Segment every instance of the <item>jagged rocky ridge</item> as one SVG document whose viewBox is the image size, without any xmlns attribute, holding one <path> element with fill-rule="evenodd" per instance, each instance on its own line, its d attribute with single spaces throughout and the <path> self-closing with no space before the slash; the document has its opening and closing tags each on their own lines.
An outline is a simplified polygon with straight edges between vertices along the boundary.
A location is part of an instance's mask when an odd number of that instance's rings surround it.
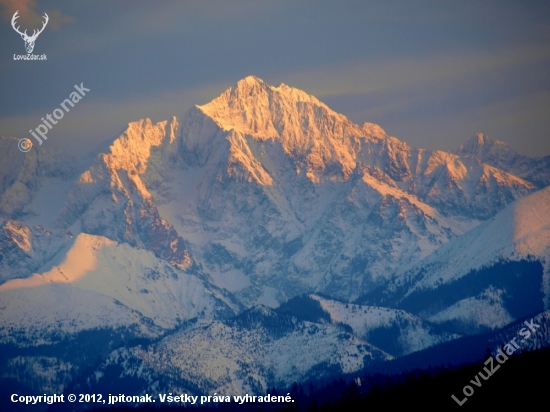
<svg viewBox="0 0 550 412">
<path fill-rule="evenodd" d="M 550 187 L 546 187 L 510 205 L 489 220 L 443 246 L 407 270 L 403 270 L 383 287 L 362 297 L 357 301 L 402 308 L 437 323 L 453 324 L 462 331 L 479 332 L 479 329 L 502 327 L 515 320 L 536 314 L 548 308 L 550 296 Z"/>
<path fill-rule="evenodd" d="M 470 156 L 480 160 L 485 163 L 527 180 L 533 183 L 539 188 L 543 188 L 550 185 L 550 156 L 535 158 L 521 155 L 501 141 L 492 139 L 481 133 L 479 133 L 464 144 L 460 146 L 456 153 L 461 156 Z"/>
<path fill-rule="evenodd" d="M 57 161 L 55 153 L 39 148 L 24 155 L 15 150 L 15 139 L 0 139 L 0 148 L 9 160 L 1 165 L 0 224 L 0 303 L 2 343 L 10 347 L 4 360 L 5 377 L 25 376 L 22 381 L 40 391 L 52 387 L 63 388 L 85 368 L 105 357 L 119 344 L 129 346 L 112 354 L 94 376 L 101 386 L 115 375 L 102 375 L 110 364 L 147 386 L 168 370 L 162 353 L 189 353 L 187 338 L 205 339 L 205 330 L 224 329 L 211 343 L 228 335 L 234 338 L 224 362 L 235 362 L 239 339 L 265 339 L 257 334 L 275 318 L 289 319 L 294 328 L 264 344 L 270 349 L 268 363 L 256 357 L 215 378 L 209 370 L 187 381 L 165 376 L 164 385 L 191 385 L 196 392 L 221 387 L 254 389 L 312 377 L 324 371 L 352 371 L 387 355 L 401 356 L 470 333 L 502 326 L 528 313 L 547 307 L 547 301 L 537 295 L 526 312 L 510 310 L 508 289 L 490 282 L 472 292 L 481 265 L 466 267 L 474 274 L 448 274 L 444 279 L 467 279 L 459 297 L 445 301 L 436 309 L 403 304 L 403 296 L 418 285 L 438 290 L 437 261 L 440 251 L 495 241 L 482 236 L 488 223 L 476 227 L 482 220 L 495 219 L 503 228 L 512 224 L 499 218 L 508 205 L 542 187 L 550 174 L 546 159 L 527 159 L 479 135 L 456 153 L 411 148 L 375 124 L 356 125 L 312 96 L 283 84 L 275 88 L 250 75 L 206 105 L 193 107 L 185 116 L 154 124 L 147 119 L 130 124 L 126 131 L 84 168 Z M 378 306 L 356 306 L 311 294 L 306 300 L 321 305 L 320 318 L 306 319 L 298 312 L 284 314 L 260 307 L 246 313 L 259 313 L 252 329 L 237 321 L 244 307 L 265 304 L 274 307 L 296 296 L 315 292 L 347 302 L 372 292 L 364 301 Z M 270 369 L 277 355 L 304 341 L 321 349 L 293 375 Z M 539 278 L 548 279 L 547 262 L 520 253 L 529 276 L 529 292 L 539 288 Z M 142 350 L 133 339 L 159 339 L 143 377 L 130 367 Z M 56 348 L 75 347 L 86 341 L 87 334 L 110 337 L 88 358 Z M 41 344 L 48 355 L 23 356 L 22 348 Z M 46 378 L 40 385 L 33 379 L 42 364 Z M 201 320 L 178 332 L 172 330 L 196 317 Z M 181 377 L 190 376 L 190 364 L 178 365 Z M 256 375 L 251 381 L 242 377 L 253 369 Z M 351 344 L 340 347 L 343 335 Z M 359 362 L 358 354 L 369 355 Z"/>
<path fill-rule="evenodd" d="M 493 215 L 513 200 L 530 193 L 535 187 L 532 183 L 490 166 L 471 156 L 462 157 L 439 151 L 412 149 L 373 124 L 358 126 L 306 93 L 285 85 L 273 87 L 250 75 L 209 104 L 193 108 L 179 121 L 175 119 L 154 125 L 147 120 L 134 123 L 75 183 L 54 222 L 56 228 L 68 229 L 77 226 L 80 230 L 151 250 L 158 256 L 182 268 L 199 265 L 210 282 L 233 291 L 244 304 L 263 303 L 273 306 L 297 294 L 318 291 L 343 299 L 353 299 L 374 288 L 401 267 L 410 265 L 484 219 Z"/>
<path fill-rule="evenodd" d="M 42 266 L 51 260 L 64 246 L 68 245 L 73 237 L 72 233 L 67 230 L 60 230 L 48 231 L 39 225 L 31 227 L 22 224 L 18 221 L 9 220 L 0 226 L 0 245 L 1 249 L 0 270 L 0 283 L 10 279 L 27 277 L 30 273 L 39 272 Z"/>
</svg>

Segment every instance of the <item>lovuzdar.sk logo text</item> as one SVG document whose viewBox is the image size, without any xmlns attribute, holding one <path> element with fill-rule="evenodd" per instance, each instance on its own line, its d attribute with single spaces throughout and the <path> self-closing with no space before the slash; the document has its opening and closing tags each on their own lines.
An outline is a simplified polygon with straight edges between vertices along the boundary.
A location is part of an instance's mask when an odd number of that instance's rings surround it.
<svg viewBox="0 0 550 412">
<path fill-rule="evenodd" d="M 26 29 L 24 32 L 20 31 L 20 26 L 16 26 L 16 21 L 19 17 L 18 12 L 20 11 L 16 11 L 13 16 L 11 22 L 13 29 L 19 34 L 20 34 L 25 43 L 25 48 L 27 52 L 27 55 L 14 55 L 14 60 L 47 60 L 46 54 L 40 55 L 36 55 L 32 54 L 35 45 L 35 41 L 45 28 L 49 20 L 48 14 L 44 13 L 44 20 L 42 28 L 38 30 L 33 30 L 33 34 L 29 36 Z"/>
</svg>

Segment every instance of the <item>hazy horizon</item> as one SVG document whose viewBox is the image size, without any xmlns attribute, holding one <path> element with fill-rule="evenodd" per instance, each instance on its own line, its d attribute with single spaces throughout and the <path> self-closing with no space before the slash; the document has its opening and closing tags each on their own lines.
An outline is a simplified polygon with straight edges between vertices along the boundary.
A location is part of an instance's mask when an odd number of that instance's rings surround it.
<svg viewBox="0 0 550 412">
<path fill-rule="evenodd" d="M 204 104 L 247 75 L 254 75 L 273 85 L 284 83 L 307 92 L 356 123 L 373 122 L 411 146 L 451 151 L 480 131 L 494 140 L 502 140 L 520 153 L 532 156 L 550 155 L 550 71 L 550 32 L 547 25 L 550 7 L 541 1 L 527 4 L 492 2 L 439 3 L 427 1 L 413 4 L 398 2 L 374 3 L 356 2 L 342 3 L 246 2 L 163 2 L 157 3 L 117 1 L 98 8 L 90 3 L 66 3 L 57 1 L 3 0 L 0 34 L 5 40 L 0 47 L 2 65 L 0 135 L 24 138 L 68 96 L 75 84 L 84 83 L 92 92 L 49 133 L 48 145 L 84 152 L 118 136 L 128 123 L 147 117 L 158 121 L 182 115 L 195 104 Z M 45 12 L 51 19 L 36 41 L 34 53 L 47 55 L 47 61 L 14 61 L 13 54 L 25 54 L 24 43 L 9 23 L 18 9 L 20 26 L 29 30 L 40 27 Z"/>
</svg>

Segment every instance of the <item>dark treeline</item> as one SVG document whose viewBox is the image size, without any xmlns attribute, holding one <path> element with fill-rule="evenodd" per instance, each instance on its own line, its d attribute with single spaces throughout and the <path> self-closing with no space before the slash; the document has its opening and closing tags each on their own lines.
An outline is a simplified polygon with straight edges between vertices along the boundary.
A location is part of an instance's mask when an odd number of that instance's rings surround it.
<svg viewBox="0 0 550 412">
<path fill-rule="evenodd" d="M 497 368 L 498 362 L 493 361 L 494 374 L 485 380 L 477 375 L 480 371 L 485 377 L 492 367 L 481 362 L 456 368 L 442 367 L 410 371 L 391 376 L 380 374 L 359 376 L 360 382 L 356 378 L 348 380 L 339 379 L 318 387 L 311 383 L 304 385 L 294 384 L 290 390 L 294 402 L 286 404 L 268 403 L 248 403 L 240 405 L 220 403 L 216 406 L 162 406 L 142 405 L 136 408 L 125 406 L 106 408 L 110 412 L 172 412 L 193 410 L 227 412 L 235 411 L 246 412 L 298 412 L 363 411 L 375 407 L 401 407 L 422 406 L 431 410 L 477 410 L 481 407 L 529 407 L 541 405 L 547 400 L 547 372 L 550 365 L 550 348 L 513 355 Z M 454 395 L 461 403 L 465 397 L 463 389 L 468 384 L 474 391 L 461 407 L 450 395 Z M 286 395 L 286 392 L 271 390 L 271 394 Z M 47 411 L 62 410 L 53 405 Z M 466 393 L 472 393 L 467 388 Z"/>
</svg>

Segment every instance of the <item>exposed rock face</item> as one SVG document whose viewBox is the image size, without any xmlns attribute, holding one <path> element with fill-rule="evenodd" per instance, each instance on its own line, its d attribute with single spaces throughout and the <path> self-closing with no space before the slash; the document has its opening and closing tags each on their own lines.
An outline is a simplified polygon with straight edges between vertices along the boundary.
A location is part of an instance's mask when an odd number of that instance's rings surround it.
<svg viewBox="0 0 550 412">
<path fill-rule="evenodd" d="M 48 262 L 64 247 L 70 244 L 73 236 L 68 230 L 49 231 L 40 226 L 31 227 L 24 225 L 17 221 L 9 220 L 0 226 L 0 282 L 4 282 L 10 279 L 23 278 L 28 276 L 39 269 L 43 265 Z"/>
<path fill-rule="evenodd" d="M 192 268 L 214 284 L 234 291 L 245 304 L 264 303 L 272 306 L 300 293 L 321 292 L 343 299 L 353 299 L 377 286 L 400 268 L 411 265 L 484 219 L 491 217 L 508 204 L 534 190 L 532 183 L 489 165 L 473 155 L 473 147 L 466 157 L 439 151 L 415 149 L 385 133 L 381 127 L 370 123 L 359 126 L 329 108 L 314 97 L 283 84 L 275 88 L 250 75 L 206 105 L 193 107 L 183 118 L 153 124 L 148 120 L 135 122 L 75 180 L 53 222 L 52 227 L 97 235 L 149 250 L 180 269 Z M 20 173 L 33 175 L 31 154 Z M 8 191 L 25 182 L 37 180 L 19 178 Z M 26 207 L 22 195 L 16 201 L 18 210 Z M 10 204 L 11 196 L 6 192 L 3 203 Z"/>
<path fill-rule="evenodd" d="M 532 193 L 550 182 L 548 158 L 530 159 L 481 134 L 454 153 L 411 148 L 373 123 L 357 125 L 308 94 L 283 84 L 275 88 L 250 75 L 206 105 L 196 106 L 180 118 L 154 124 L 148 119 L 135 122 L 103 152 L 83 167 L 57 152 L 36 148 L 25 154 L 18 151 L 16 140 L 0 138 L 0 343 L 15 348 L 0 360 L 7 368 L 1 377 L 16 378 L 38 391 L 61 392 L 67 383 L 79 376 L 91 385 L 114 384 L 120 370 L 140 385 L 135 391 L 165 390 L 255 392 L 329 373 L 354 372 L 371 363 L 410 353 L 467 334 L 502 326 L 549 306 L 548 188 Z M 318 318 L 271 309 L 292 298 L 320 307 Z M 40 344 L 52 351 L 52 357 L 29 355 Z M 347 305 L 359 296 L 377 306 Z M 147 350 L 131 340 L 156 338 Z M 79 374 L 102 361 L 90 377 Z M 45 379 L 36 379 L 36 370 L 42 366 Z"/>
<path fill-rule="evenodd" d="M 492 139 L 481 133 L 479 133 L 459 148 L 456 153 L 461 156 L 471 156 L 478 159 L 487 164 L 505 171 L 535 184 L 539 189 L 550 185 L 550 156 L 535 158 L 521 155 L 501 141 Z"/>
</svg>

